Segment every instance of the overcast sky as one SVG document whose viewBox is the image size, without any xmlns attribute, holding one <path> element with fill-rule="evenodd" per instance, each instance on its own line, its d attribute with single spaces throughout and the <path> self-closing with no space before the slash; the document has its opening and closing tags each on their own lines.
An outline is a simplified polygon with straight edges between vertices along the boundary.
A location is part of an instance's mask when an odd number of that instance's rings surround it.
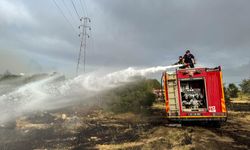
<svg viewBox="0 0 250 150">
<path fill-rule="evenodd" d="M 83 5 L 86 10 L 82 11 L 81 3 L 77 0 L 73 0 L 76 6 L 78 12 L 81 16 L 88 15 L 92 20 L 91 24 L 92 29 L 90 33 L 90 37 L 87 44 L 87 71 L 92 71 L 107 68 L 113 68 L 120 69 L 132 66 L 137 67 L 148 67 L 160 65 L 168 65 L 174 63 L 177 59 L 179 55 L 183 55 L 186 49 L 190 49 L 195 56 L 197 60 L 198 65 L 213 67 L 221 65 L 224 71 L 224 79 L 228 82 L 238 82 L 250 76 L 250 0 L 219 0 L 215 1 L 209 0 L 112 0 L 82 0 Z M 80 23 L 70 0 L 55 0 L 69 21 L 68 23 L 60 11 L 56 6 L 53 0 L 42 0 L 38 1 L 24 0 L 0 0 L 0 72 L 7 70 L 18 73 L 22 72 L 27 73 L 56 71 L 71 75 L 75 73 L 77 58 L 80 42 L 77 31 L 79 32 L 78 26 Z M 73 24 L 73 28 L 69 23 Z"/>
</svg>

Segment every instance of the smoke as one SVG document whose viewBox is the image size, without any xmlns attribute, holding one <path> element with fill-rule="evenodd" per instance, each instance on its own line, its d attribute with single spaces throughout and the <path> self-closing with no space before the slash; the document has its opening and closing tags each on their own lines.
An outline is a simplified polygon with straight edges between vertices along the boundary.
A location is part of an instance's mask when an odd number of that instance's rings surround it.
<svg viewBox="0 0 250 150">
<path fill-rule="evenodd" d="M 106 74 L 95 73 L 91 73 L 78 76 L 72 79 L 62 80 L 62 75 L 56 74 L 49 75 L 45 78 L 39 79 L 28 83 L 13 89 L 10 91 L 6 92 L 0 96 L 0 123 L 6 122 L 12 120 L 21 115 L 25 113 L 31 113 L 35 111 L 50 110 L 61 108 L 72 105 L 77 102 L 86 102 L 95 96 L 107 90 L 117 87 L 126 83 L 134 81 L 132 77 L 137 76 L 144 76 L 161 71 L 165 71 L 166 69 L 175 68 L 182 65 L 176 65 L 174 66 L 161 66 L 143 69 L 128 68 L 128 69 Z"/>
</svg>

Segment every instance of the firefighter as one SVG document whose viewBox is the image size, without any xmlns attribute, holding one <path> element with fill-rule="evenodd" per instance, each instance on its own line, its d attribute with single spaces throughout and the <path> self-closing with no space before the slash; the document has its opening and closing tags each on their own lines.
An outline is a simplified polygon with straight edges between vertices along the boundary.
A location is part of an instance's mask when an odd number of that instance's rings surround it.
<svg viewBox="0 0 250 150">
<path fill-rule="evenodd" d="M 195 60 L 195 56 L 194 58 L 193 54 L 190 53 L 190 50 L 187 50 L 185 55 L 183 56 L 184 62 L 184 63 L 189 64 L 187 65 L 191 68 L 194 68 L 194 64 L 196 64 Z"/>
<path fill-rule="evenodd" d="M 174 63 L 174 65 L 182 64 L 184 65 L 178 68 L 183 69 L 184 69 L 186 65 L 184 62 L 184 60 L 182 56 L 179 56 L 179 58 L 178 62 Z"/>
</svg>

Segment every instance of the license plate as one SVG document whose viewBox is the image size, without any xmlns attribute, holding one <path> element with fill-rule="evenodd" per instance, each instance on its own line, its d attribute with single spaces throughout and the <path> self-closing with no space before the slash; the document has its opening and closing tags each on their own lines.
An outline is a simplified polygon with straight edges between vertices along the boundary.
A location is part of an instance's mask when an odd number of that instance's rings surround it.
<svg viewBox="0 0 250 150">
<path fill-rule="evenodd" d="M 201 113 L 189 113 L 188 116 L 201 116 Z"/>
</svg>

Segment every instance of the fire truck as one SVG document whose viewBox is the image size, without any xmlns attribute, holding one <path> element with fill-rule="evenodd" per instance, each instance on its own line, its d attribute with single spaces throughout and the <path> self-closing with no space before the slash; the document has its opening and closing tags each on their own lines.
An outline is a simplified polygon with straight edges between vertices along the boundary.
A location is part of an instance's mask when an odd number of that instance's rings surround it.
<svg viewBox="0 0 250 150">
<path fill-rule="evenodd" d="M 163 72 L 161 80 L 162 84 L 162 89 L 166 106 L 166 112 L 167 118 L 171 121 L 176 121 L 180 122 L 187 121 L 207 121 L 220 122 L 226 121 L 227 117 L 227 111 L 225 102 L 221 66 L 214 68 L 198 68 L 176 69 L 173 73 L 167 72 Z"/>
</svg>

